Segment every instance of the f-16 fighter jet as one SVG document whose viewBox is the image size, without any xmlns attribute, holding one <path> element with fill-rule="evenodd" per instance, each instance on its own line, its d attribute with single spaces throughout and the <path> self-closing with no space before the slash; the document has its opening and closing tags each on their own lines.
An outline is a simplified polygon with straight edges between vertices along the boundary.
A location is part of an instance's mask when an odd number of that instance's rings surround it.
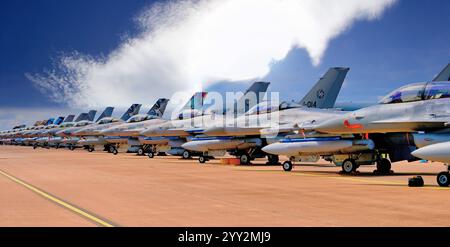
<svg viewBox="0 0 450 247">
<path fill-rule="evenodd" d="M 264 102 L 254 107 L 244 115 L 236 118 L 231 126 L 227 124 L 222 124 L 218 126 L 207 126 L 202 133 L 204 135 L 197 138 L 193 138 L 182 146 L 185 149 L 202 153 L 199 159 L 200 164 L 206 162 L 211 153 L 223 153 L 228 152 L 240 159 L 241 164 L 249 164 L 251 160 L 268 156 L 268 164 L 278 164 L 279 159 L 277 155 L 268 155 L 261 149 L 270 143 L 295 130 L 297 123 L 305 121 L 313 121 L 322 120 L 342 114 L 339 110 L 326 109 L 333 107 L 344 80 L 349 70 L 348 68 L 331 68 L 325 74 L 306 95 L 306 96 L 297 103 L 290 103 L 284 102 L 278 105 L 272 105 Z M 272 133 L 261 133 L 265 130 Z"/>
<path fill-rule="evenodd" d="M 204 157 L 202 152 L 196 152 L 196 150 L 188 150 L 182 147 L 191 137 L 201 133 L 208 126 L 215 126 L 227 117 L 234 118 L 241 115 L 259 103 L 264 96 L 270 83 L 266 82 L 254 82 L 249 88 L 239 99 L 233 102 L 233 108 L 225 108 L 222 112 L 209 109 L 202 111 L 196 116 L 185 117 L 184 115 L 180 115 L 179 119 L 166 122 L 160 125 L 148 127 L 140 133 L 146 137 L 140 138 L 140 142 L 150 146 L 150 150 L 148 151 L 149 157 L 153 157 L 155 153 L 159 152 L 165 148 L 167 153 L 178 156 L 180 155 L 185 159 L 189 158 L 194 155 L 198 155 L 203 158 Z M 201 104 L 203 108 L 203 98 L 201 98 Z"/>
<path fill-rule="evenodd" d="M 450 140 L 450 135 L 445 134 L 450 118 L 450 64 L 433 81 L 410 84 L 395 90 L 382 99 L 379 104 L 360 109 L 300 128 L 304 131 L 312 131 L 316 138 L 289 138 L 268 146 L 262 149 L 268 153 L 296 157 L 311 155 L 318 155 L 341 166 L 344 173 L 350 173 L 354 171 L 361 165 L 377 164 L 377 171 L 381 173 L 389 173 L 391 168 L 391 162 L 407 160 L 413 161 L 418 159 L 410 154 L 418 147 L 430 144 L 431 140 Z M 284 165 L 285 170 L 292 170 L 292 163 L 288 161 Z M 419 156 L 424 154 L 418 151 L 414 153 Z M 325 134 L 329 135 L 326 139 L 321 136 Z"/>
</svg>

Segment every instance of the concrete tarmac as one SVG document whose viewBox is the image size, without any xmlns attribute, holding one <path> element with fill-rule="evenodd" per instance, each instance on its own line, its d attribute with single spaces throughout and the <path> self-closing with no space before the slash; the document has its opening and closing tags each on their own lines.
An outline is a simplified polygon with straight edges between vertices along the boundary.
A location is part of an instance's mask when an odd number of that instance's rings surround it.
<svg viewBox="0 0 450 247">
<path fill-rule="evenodd" d="M 29 147 L 0 146 L 0 226 L 294 226 L 450 226 L 450 189 L 437 187 L 435 175 L 446 168 L 440 163 L 401 163 L 393 165 L 394 174 L 387 176 L 377 176 L 373 174 L 374 166 L 361 167 L 359 175 L 339 175 L 340 168 L 325 162 L 296 166 L 292 172 L 284 172 L 280 166 L 264 166 L 265 160 L 256 161 L 253 166 L 230 166 L 220 165 L 220 160 L 214 160 L 203 166 L 195 160 L 184 160 L 170 156 L 151 159 L 130 154 L 120 154 L 116 156 L 107 153 L 78 150 L 33 149 Z M 407 186 L 408 178 L 419 174 L 424 177 L 426 186 L 421 188 L 411 188 Z"/>
</svg>

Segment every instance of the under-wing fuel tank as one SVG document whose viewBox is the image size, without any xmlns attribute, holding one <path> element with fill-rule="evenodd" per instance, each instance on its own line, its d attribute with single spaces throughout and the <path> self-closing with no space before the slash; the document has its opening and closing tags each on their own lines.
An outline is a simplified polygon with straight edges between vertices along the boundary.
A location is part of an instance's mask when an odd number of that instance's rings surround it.
<svg viewBox="0 0 450 247">
<path fill-rule="evenodd" d="M 215 138 L 195 138 L 188 142 L 182 145 L 183 148 L 188 150 L 201 152 L 205 152 L 217 150 L 242 150 L 262 146 L 262 140 L 259 138 L 245 138 L 223 137 L 217 137 Z"/>
<path fill-rule="evenodd" d="M 444 143 L 439 143 L 426 146 L 418 149 L 411 153 L 415 156 L 422 159 L 446 163 L 450 163 L 450 142 L 442 142 Z"/>
<path fill-rule="evenodd" d="M 341 139 L 338 137 L 334 138 L 316 138 L 294 139 L 284 139 L 279 142 L 271 144 L 261 149 L 265 152 L 274 155 L 281 155 L 294 156 L 315 154 L 326 155 L 347 153 L 351 153 L 362 152 L 372 150 L 376 147 L 373 141 L 368 139 L 362 140 L 353 140 Z"/>
</svg>

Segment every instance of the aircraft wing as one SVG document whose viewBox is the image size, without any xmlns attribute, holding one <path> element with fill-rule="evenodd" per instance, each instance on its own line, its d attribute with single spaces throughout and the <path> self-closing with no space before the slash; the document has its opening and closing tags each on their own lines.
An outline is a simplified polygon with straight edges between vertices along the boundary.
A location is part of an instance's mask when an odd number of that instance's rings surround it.
<svg viewBox="0 0 450 247">
<path fill-rule="evenodd" d="M 382 125 L 394 127 L 397 126 L 400 128 L 409 128 L 413 130 L 422 130 L 431 129 L 444 128 L 450 126 L 450 119 L 446 118 L 441 118 L 443 119 L 436 118 L 438 119 L 412 119 L 404 120 L 400 119 L 396 120 L 384 120 L 371 122 L 370 124 L 375 125 Z"/>
</svg>

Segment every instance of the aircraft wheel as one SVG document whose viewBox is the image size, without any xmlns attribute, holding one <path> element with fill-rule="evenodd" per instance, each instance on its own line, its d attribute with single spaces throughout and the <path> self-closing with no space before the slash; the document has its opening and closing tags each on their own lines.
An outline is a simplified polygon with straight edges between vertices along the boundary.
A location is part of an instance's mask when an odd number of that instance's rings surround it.
<svg viewBox="0 0 450 247">
<path fill-rule="evenodd" d="M 89 147 L 88 150 L 88 152 L 93 152 L 94 150 L 94 148 L 93 147 Z"/>
<path fill-rule="evenodd" d="M 118 153 L 118 151 L 115 147 L 113 151 L 112 150 L 113 155 L 117 155 Z"/>
<path fill-rule="evenodd" d="M 349 174 L 355 171 L 356 171 L 357 167 L 355 160 L 351 159 L 348 159 L 344 161 L 342 165 L 342 169 L 344 173 Z"/>
<path fill-rule="evenodd" d="M 293 165 L 291 161 L 285 161 L 283 164 L 283 170 L 287 172 L 288 172 L 292 171 L 293 167 Z"/>
<path fill-rule="evenodd" d="M 185 150 L 182 154 L 182 158 L 185 159 L 190 159 L 191 157 L 191 155 L 189 151 Z"/>
<path fill-rule="evenodd" d="M 269 155 L 267 156 L 268 160 L 268 165 L 278 165 L 279 163 L 279 156 L 277 155 Z"/>
<path fill-rule="evenodd" d="M 37 149 L 37 145 L 33 145 L 33 149 Z"/>
<path fill-rule="evenodd" d="M 377 171 L 382 174 L 389 174 L 391 170 L 391 163 L 388 159 L 384 158 L 377 162 Z"/>
<path fill-rule="evenodd" d="M 450 184 L 450 173 L 448 172 L 442 172 L 437 175 L 437 184 L 438 182 L 439 186 L 444 187 L 448 187 Z"/>
<path fill-rule="evenodd" d="M 199 163 L 203 164 L 206 163 L 207 159 L 205 156 L 201 155 L 200 157 L 199 155 L 198 161 L 199 159 Z"/>
<path fill-rule="evenodd" d="M 240 157 L 240 164 L 242 165 L 246 165 L 250 164 L 250 159 L 249 155 L 245 154 L 242 154 Z"/>
<path fill-rule="evenodd" d="M 144 149 L 143 148 L 139 148 L 137 152 L 138 157 L 139 156 L 143 156 L 144 154 Z"/>
<path fill-rule="evenodd" d="M 152 159 L 153 158 L 155 157 L 155 152 L 154 154 L 151 150 L 148 154 L 148 157 Z"/>
<path fill-rule="evenodd" d="M 72 144 L 70 147 L 69 145 L 69 150 L 74 151 L 75 149 L 75 148 Z"/>
<path fill-rule="evenodd" d="M 115 150 L 117 149 L 113 146 L 110 146 L 109 149 L 109 153 L 114 153 L 114 149 Z"/>
</svg>

